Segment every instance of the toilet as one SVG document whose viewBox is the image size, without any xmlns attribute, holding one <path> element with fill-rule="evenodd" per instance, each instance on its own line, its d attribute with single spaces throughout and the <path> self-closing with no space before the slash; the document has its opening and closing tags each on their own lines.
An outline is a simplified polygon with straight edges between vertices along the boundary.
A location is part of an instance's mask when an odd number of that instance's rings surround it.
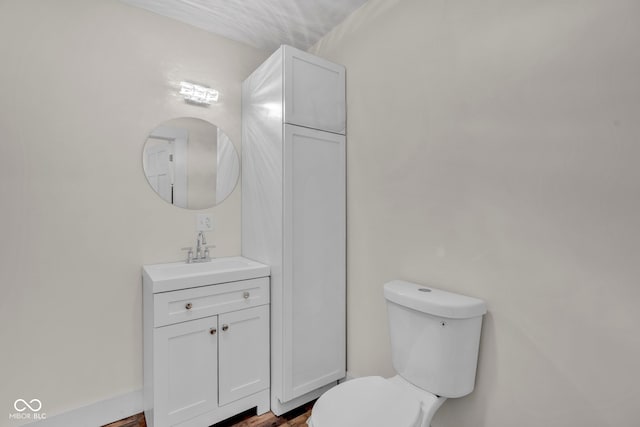
<svg viewBox="0 0 640 427">
<path fill-rule="evenodd" d="M 429 427 L 435 413 L 447 398 L 463 397 L 474 390 L 482 318 L 486 311 L 486 305 L 482 300 L 400 280 L 394 280 L 384 285 L 384 294 L 387 304 L 393 366 L 398 375 L 388 379 L 377 376 L 364 377 L 344 382 L 323 394 L 314 405 L 308 423 L 309 427 Z"/>
</svg>

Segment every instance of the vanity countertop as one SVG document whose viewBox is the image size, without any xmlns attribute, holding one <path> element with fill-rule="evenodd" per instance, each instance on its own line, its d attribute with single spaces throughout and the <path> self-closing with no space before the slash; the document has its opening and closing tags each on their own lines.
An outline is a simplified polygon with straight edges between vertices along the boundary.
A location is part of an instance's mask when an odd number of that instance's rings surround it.
<svg viewBox="0 0 640 427">
<path fill-rule="evenodd" d="M 242 257 L 225 257 L 212 259 L 211 261 L 199 263 L 192 263 L 178 262 L 147 265 L 143 265 L 143 278 L 144 286 L 149 288 L 152 293 L 157 293 L 237 281 L 269 276 L 270 272 L 270 266 Z"/>
</svg>

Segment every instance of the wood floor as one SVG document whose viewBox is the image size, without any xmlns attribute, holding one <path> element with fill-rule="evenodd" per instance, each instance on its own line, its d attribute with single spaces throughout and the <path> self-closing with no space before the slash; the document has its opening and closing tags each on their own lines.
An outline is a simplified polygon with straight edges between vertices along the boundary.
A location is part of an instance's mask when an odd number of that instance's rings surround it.
<svg viewBox="0 0 640 427">
<path fill-rule="evenodd" d="M 130 417 L 108 424 L 102 427 L 146 427 L 146 423 L 143 412 Z"/>
<path fill-rule="evenodd" d="M 247 411 L 222 422 L 216 424 L 211 427 L 275 427 L 279 426 L 288 427 L 307 427 L 306 421 L 310 415 L 314 401 L 303 406 L 280 416 L 279 417 L 270 412 L 259 416 L 254 415 L 256 410 Z M 146 427 L 146 422 L 143 412 L 125 419 L 103 426 L 104 427 Z"/>
</svg>

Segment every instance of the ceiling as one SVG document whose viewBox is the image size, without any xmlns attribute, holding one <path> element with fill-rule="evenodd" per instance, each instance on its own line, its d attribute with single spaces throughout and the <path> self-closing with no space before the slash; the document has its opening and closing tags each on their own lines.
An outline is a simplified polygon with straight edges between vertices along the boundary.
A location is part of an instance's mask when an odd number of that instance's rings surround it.
<svg viewBox="0 0 640 427">
<path fill-rule="evenodd" d="M 359 7 L 368 0 L 121 0 L 125 3 L 163 15 L 208 31 L 264 50 L 273 51 L 282 44 L 288 44 L 306 50 Z"/>
</svg>

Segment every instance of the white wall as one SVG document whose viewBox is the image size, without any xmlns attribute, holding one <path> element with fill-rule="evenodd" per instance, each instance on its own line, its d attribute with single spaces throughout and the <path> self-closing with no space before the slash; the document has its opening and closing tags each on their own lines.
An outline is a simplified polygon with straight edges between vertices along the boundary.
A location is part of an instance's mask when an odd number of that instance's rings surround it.
<svg viewBox="0 0 640 427">
<path fill-rule="evenodd" d="M 141 151 L 149 131 L 162 122 L 173 117 L 191 116 L 208 120 L 222 128 L 240 149 L 240 83 L 268 54 L 112 0 L 1 0 L 0 7 L 0 201 L 0 425 L 6 425 L 15 399 L 40 399 L 48 416 L 142 388 L 141 264 L 183 259 L 180 248 L 195 243 L 195 213 L 168 205 L 151 190 L 142 171 Z M 207 240 L 216 245 L 215 256 L 240 254 L 240 188 L 218 207 L 205 210 L 213 213 L 216 229 Z M 220 101 L 207 109 L 183 103 L 176 93 L 181 79 L 204 83 L 220 91 Z"/>
<path fill-rule="evenodd" d="M 310 50 L 348 67 L 348 370 L 355 375 L 391 374 L 382 284 L 393 277 L 411 280 L 486 299 L 489 309 L 484 325 L 476 390 L 471 396 L 447 402 L 435 417 L 433 427 L 637 427 L 640 417 L 640 332 L 640 166 L 640 3 L 636 0 L 574 0 L 560 1 L 518 0 L 372 0 Z"/>
</svg>

